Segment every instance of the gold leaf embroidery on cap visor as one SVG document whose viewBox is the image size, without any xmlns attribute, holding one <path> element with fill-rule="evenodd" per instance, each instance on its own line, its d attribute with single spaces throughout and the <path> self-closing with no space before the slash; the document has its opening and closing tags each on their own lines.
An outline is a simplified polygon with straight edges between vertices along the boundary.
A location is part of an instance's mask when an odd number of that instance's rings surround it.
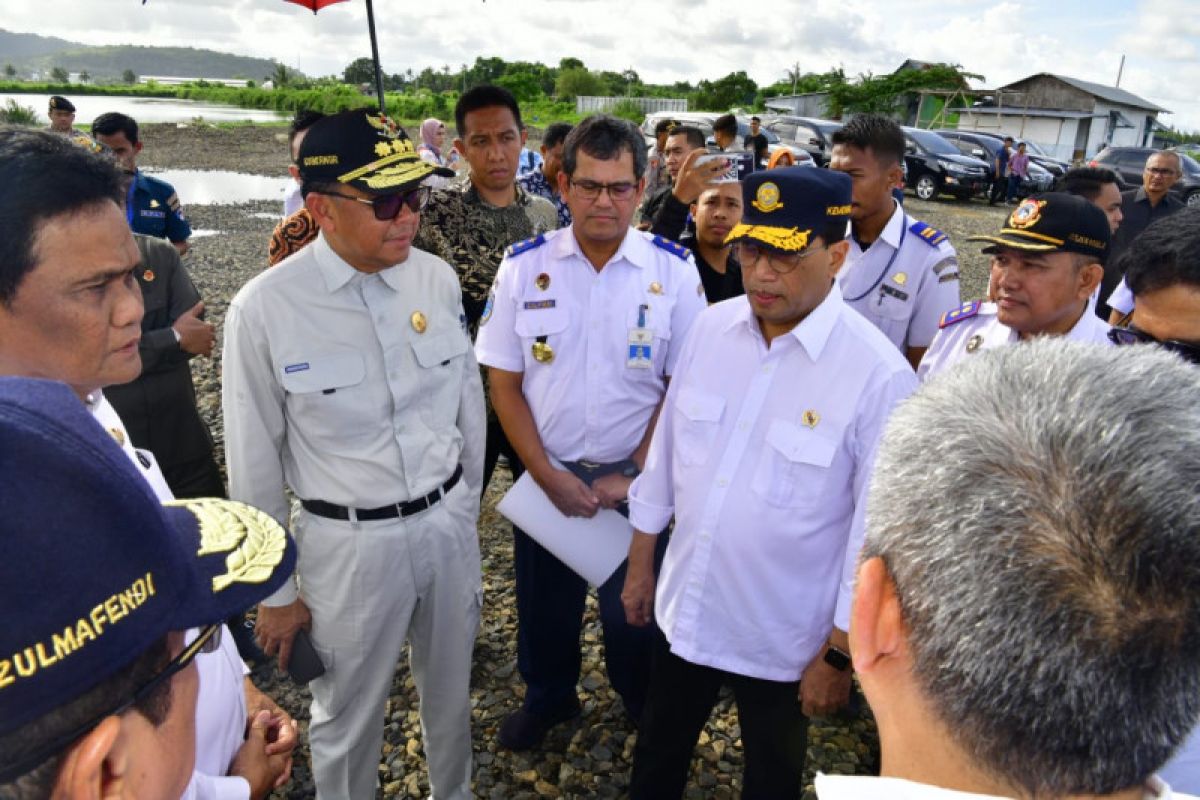
<svg viewBox="0 0 1200 800">
<path fill-rule="evenodd" d="M 750 238 L 780 250 L 794 252 L 802 250 L 808 246 L 811 229 L 786 228 L 778 227 L 737 224 L 725 239 L 727 244 L 742 238 Z"/>
<path fill-rule="evenodd" d="M 265 583 L 283 559 L 287 544 L 286 532 L 274 519 L 264 512 L 239 502 L 206 498 L 186 501 L 168 501 L 163 505 L 185 508 L 196 517 L 200 532 L 200 546 L 197 556 L 228 553 L 225 560 L 226 573 L 212 578 L 213 593 L 222 591 L 234 583 Z"/>
</svg>

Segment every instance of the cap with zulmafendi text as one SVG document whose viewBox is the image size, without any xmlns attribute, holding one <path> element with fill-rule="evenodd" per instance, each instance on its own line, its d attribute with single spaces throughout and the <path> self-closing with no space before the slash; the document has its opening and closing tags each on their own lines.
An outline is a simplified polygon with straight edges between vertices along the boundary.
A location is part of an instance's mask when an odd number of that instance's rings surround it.
<svg viewBox="0 0 1200 800">
<path fill-rule="evenodd" d="M 0 485 L 5 488 L 0 533 L 6 552 L 0 563 L 0 606 L 5 609 L 4 625 L 0 625 L 0 738 L 75 700 L 128 665 L 169 632 L 215 624 L 271 595 L 292 573 L 296 557 L 295 544 L 283 528 L 265 512 L 229 500 L 205 499 L 161 503 L 123 450 L 89 413 L 83 403 L 65 384 L 37 379 L 0 377 Z M 15 766 L 0 752 L 0 775 Z"/>
<path fill-rule="evenodd" d="M 343 112 L 325 117 L 310 127 L 301 144 L 298 163 L 302 181 L 349 185 L 375 195 L 398 193 L 417 186 L 429 175 L 454 176 L 454 172 L 422 160 L 405 131 L 385 116 L 361 110 Z"/>
<path fill-rule="evenodd" d="M 791 167 L 751 173 L 742 183 L 744 207 L 742 221 L 731 230 L 725 241 L 726 245 L 742 239 L 751 239 L 763 246 L 783 252 L 798 252 L 806 249 L 814 238 L 821 235 L 830 223 L 848 222 L 851 209 L 851 182 L 849 177 L 839 172 L 808 167 Z"/>
<path fill-rule="evenodd" d="M 1002 247 L 1028 252 L 1073 252 L 1095 257 L 1097 263 L 1105 263 L 1112 234 L 1106 215 L 1097 206 L 1083 198 L 1065 193 L 1052 192 L 1032 196 L 1022 201 L 1012 212 L 1003 225 L 999 234 L 969 236 L 968 240 L 990 243 L 982 252 L 991 254 Z"/>
</svg>

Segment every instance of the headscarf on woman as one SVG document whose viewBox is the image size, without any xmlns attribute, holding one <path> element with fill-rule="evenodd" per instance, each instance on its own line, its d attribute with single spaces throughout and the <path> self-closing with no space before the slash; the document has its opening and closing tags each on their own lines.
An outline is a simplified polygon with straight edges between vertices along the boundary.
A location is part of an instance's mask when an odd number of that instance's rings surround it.
<svg viewBox="0 0 1200 800">
<path fill-rule="evenodd" d="M 444 124 L 436 118 L 428 118 L 421 125 L 419 131 L 422 144 L 421 151 L 429 151 L 436 159 L 436 164 L 444 166 L 445 162 L 443 158 L 436 140 L 439 132 L 444 129 Z M 425 160 L 433 160 L 426 157 Z"/>
</svg>

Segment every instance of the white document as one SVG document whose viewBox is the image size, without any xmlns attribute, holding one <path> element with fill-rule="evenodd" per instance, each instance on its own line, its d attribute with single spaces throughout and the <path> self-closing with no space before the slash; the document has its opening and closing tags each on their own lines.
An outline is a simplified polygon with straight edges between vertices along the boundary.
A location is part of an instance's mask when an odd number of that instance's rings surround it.
<svg viewBox="0 0 1200 800">
<path fill-rule="evenodd" d="M 628 520 L 613 509 L 600 509 L 593 518 L 571 517 L 564 516 L 526 471 L 503 497 L 497 506 L 499 512 L 528 534 L 593 586 L 598 586 L 608 580 L 628 555 L 633 529 Z"/>
</svg>

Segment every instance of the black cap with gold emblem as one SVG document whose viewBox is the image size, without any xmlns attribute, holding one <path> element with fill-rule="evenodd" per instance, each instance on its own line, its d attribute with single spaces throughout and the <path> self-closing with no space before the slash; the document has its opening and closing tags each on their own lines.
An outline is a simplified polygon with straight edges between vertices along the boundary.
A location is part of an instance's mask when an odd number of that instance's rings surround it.
<svg viewBox="0 0 1200 800">
<path fill-rule="evenodd" d="M 405 131 L 383 115 L 362 110 L 354 110 L 327 116 L 311 127 L 302 142 L 299 155 L 299 168 L 304 182 L 337 183 L 351 186 L 376 195 L 397 193 L 414 187 L 431 174 L 453 176 L 454 172 L 422 160 Z"/>
<path fill-rule="evenodd" d="M 1044 252 L 1067 251 L 1095 257 L 1097 262 L 1103 263 L 1109 249 L 1111 234 L 1106 215 L 1096 206 L 1083 198 L 1063 193 L 1047 193 L 1028 197 L 1014 209 L 1003 225 L 999 234 L 970 236 L 967 240 L 988 242 L 989 246 L 983 249 L 983 253 L 991 253 L 1002 247 L 1029 252 Z"/>
<path fill-rule="evenodd" d="M 49 111 L 56 111 L 75 112 L 76 108 L 72 102 L 61 96 L 54 95 L 49 98 Z"/>
<path fill-rule="evenodd" d="M 763 246 L 783 252 L 798 252 L 807 248 L 813 238 L 821 235 L 829 224 L 848 221 L 851 209 L 851 182 L 848 176 L 839 172 L 808 167 L 793 167 L 752 173 L 743 183 L 744 208 L 742 221 L 731 230 L 725 241 L 727 245 L 742 239 L 750 239 Z"/>
</svg>

